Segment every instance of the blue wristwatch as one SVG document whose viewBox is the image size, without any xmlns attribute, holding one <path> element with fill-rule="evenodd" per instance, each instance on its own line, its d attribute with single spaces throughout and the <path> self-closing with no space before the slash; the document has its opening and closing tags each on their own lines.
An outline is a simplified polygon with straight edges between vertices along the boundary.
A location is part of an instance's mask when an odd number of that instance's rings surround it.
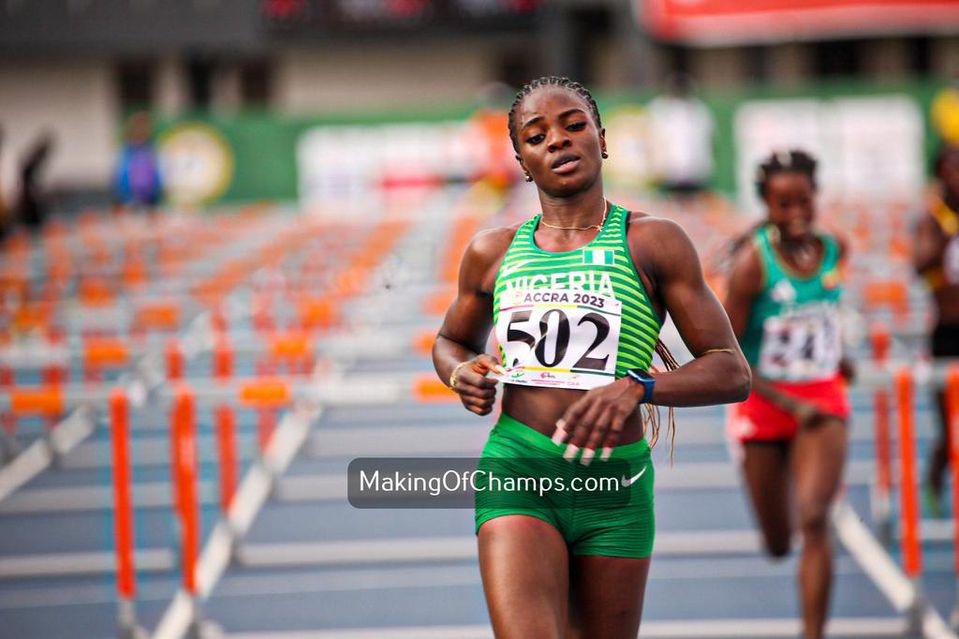
<svg viewBox="0 0 959 639">
<path fill-rule="evenodd" d="M 643 397 L 639 401 L 639 403 L 647 403 L 651 401 L 652 396 L 655 383 L 655 378 L 646 371 L 636 368 L 626 370 L 626 376 L 633 381 L 643 385 L 644 389 Z"/>
</svg>

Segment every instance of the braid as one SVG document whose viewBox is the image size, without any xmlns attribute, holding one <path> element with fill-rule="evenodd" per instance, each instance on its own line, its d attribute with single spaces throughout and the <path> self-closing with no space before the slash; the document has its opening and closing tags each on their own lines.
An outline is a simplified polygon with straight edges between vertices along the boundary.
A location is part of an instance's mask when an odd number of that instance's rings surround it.
<svg viewBox="0 0 959 639">
<path fill-rule="evenodd" d="M 757 191 L 761 199 L 765 199 L 769 180 L 772 176 L 780 173 L 795 172 L 806 175 L 815 189 L 817 185 L 815 175 L 818 162 L 812 155 L 798 149 L 790 149 L 792 150 L 774 152 L 760 164 L 757 171 L 756 182 Z"/>
<path fill-rule="evenodd" d="M 649 403 L 645 403 L 641 405 L 644 414 L 643 418 L 644 428 L 648 424 L 651 430 L 650 447 L 654 447 L 659 439 L 660 427 L 660 416 L 658 407 Z M 677 370 L 680 366 L 668 348 L 661 340 L 656 340 L 655 351 L 660 357 L 667 371 Z M 670 464 L 674 459 L 674 454 L 676 430 L 675 413 L 675 408 L 671 406 L 667 408 L 667 431 L 670 443 Z"/>
<path fill-rule="evenodd" d="M 580 83 L 563 76 L 544 76 L 534 79 L 527 83 L 516 95 L 509 111 L 508 118 L 509 133 L 513 148 L 518 152 L 519 148 L 517 125 L 514 120 L 518 108 L 525 98 L 538 89 L 544 87 L 557 87 L 566 89 L 574 93 L 586 101 L 598 129 L 602 128 L 600 113 L 597 104 L 588 89 Z"/>
</svg>

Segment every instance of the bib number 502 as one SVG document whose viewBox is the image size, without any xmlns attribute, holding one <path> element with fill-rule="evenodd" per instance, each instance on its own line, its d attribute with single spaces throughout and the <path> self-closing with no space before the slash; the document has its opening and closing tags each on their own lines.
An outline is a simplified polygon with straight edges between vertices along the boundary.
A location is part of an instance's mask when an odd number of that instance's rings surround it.
<svg viewBox="0 0 959 639">
<path fill-rule="evenodd" d="M 514 326 L 531 322 L 532 310 L 515 311 L 511 317 L 507 326 L 506 337 L 507 342 L 521 342 L 526 344 L 533 352 L 537 361 L 543 366 L 549 368 L 555 367 L 566 359 L 570 348 L 571 335 L 570 318 L 562 309 L 554 308 L 543 313 L 538 322 L 538 334 L 535 335 Z M 610 322 L 602 314 L 590 311 L 579 316 L 575 324 L 578 330 L 585 325 L 595 326 L 595 335 L 586 349 L 570 368 L 602 371 L 606 369 L 610 354 L 599 357 L 591 356 L 610 334 Z M 547 351 L 552 340 L 551 356 Z M 554 330 L 550 330 L 551 319 L 555 326 Z M 514 366 L 519 363 L 517 358 L 512 364 Z M 555 334 L 555 340 L 548 339 Z"/>
</svg>

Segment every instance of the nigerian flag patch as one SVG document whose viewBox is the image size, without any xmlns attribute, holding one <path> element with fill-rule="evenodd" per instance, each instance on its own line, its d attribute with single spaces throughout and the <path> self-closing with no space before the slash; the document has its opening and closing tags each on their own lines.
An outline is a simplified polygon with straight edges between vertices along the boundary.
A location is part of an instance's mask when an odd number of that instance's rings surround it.
<svg viewBox="0 0 959 639">
<path fill-rule="evenodd" d="M 590 265 L 613 265 L 615 262 L 615 255 L 614 250 L 608 249 L 588 249 L 583 251 L 583 263 Z"/>
</svg>

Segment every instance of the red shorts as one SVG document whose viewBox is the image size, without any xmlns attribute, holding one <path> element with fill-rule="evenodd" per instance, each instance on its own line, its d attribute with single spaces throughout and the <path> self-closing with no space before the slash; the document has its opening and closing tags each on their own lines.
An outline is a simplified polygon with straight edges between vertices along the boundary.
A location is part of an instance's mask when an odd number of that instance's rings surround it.
<svg viewBox="0 0 959 639">
<path fill-rule="evenodd" d="M 794 437 L 798 429 L 798 423 L 792 414 L 782 409 L 766 398 L 753 391 L 746 401 L 731 406 L 727 423 L 727 433 L 730 438 L 738 442 L 788 440 Z M 847 419 L 850 413 L 846 382 L 838 375 L 833 378 L 814 382 L 773 382 L 774 387 L 786 394 L 808 401 L 824 411 Z"/>
</svg>

